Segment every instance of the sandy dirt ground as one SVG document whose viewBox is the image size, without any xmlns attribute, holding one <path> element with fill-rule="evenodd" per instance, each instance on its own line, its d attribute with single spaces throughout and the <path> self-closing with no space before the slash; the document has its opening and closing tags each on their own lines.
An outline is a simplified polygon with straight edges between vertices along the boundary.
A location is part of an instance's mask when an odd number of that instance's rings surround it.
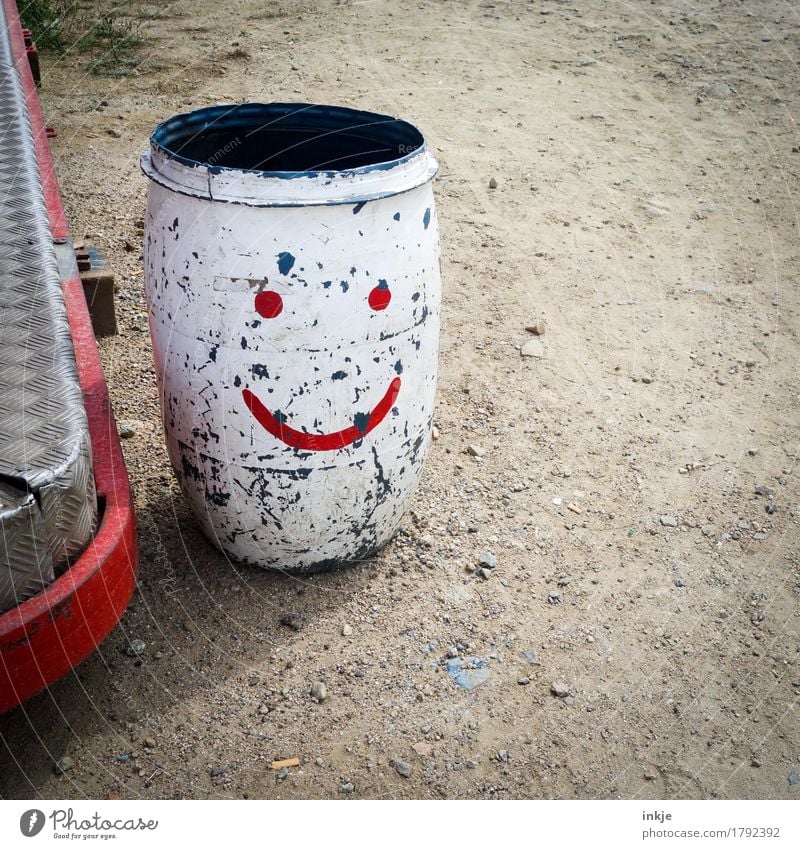
<svg viewBox="0 0 800 849">
<path fill-rule="evenodd" d="M 799 798 L 800 606 L 798 427 L 798 131 L 798 12 L 785 2 L 413 2 L 184 1 L 126 6 L 144 38 L 138 71 L 115 79 L 86 73 L 86 57 L 45 58 L 43 98 L 73 235 L 105 250 L 117 274 L 120 334 L 100 344 L 117 418 L 135 433 L 123 443 L 138 514 L 141 564 L 138 588 L 126 616 L 96 654 L 55 687 L 0 719 L 0 797 L 265 798 Z M 234 567 L 202 538 L 177 491 L 162 442 L 144 299 L 140 230 L 147 188 L 137 160 L 156 121 L 196 106 L 246 100 L 333 102 L 401 115 L 423 128 L 442 165 L 436 192 L 442 235 L 444 300 L 437 429 L 422 484 L 402 532 L 378 557 L 345 570 L 302 579 Z M 480 658 L 484 682 L 468 691 L 447 674 L 446 659 Z M 538 320 L 546 322 L 537 357 L 520 355 Z M 484 552 L 497 558 L 485 578 L 474 572 Z M 301 765 L 279 773 L 272 760 L 297 756 Z M 125 652 L 132 639 L 146 643 L 139 659 Z M 314 682 L 326 683 L 325 701 L 309 695 Z M 53 764 L 66 756 L 71 767 L 58 776 Z"/>
</svg>

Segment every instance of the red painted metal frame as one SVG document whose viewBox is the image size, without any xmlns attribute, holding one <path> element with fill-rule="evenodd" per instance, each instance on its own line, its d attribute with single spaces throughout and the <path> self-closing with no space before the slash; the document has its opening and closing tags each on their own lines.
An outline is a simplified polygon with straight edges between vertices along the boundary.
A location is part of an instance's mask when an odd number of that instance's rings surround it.
<svg viewBox="0 0 800 849">
<path fill-rule="evenodd" d="M 134 590 L 137 561 L 135 518 L 127 474 L 83 290 L 76 268 L 75 274 L 62 283 L 91 438 L 93 467 L 101 512 L 97 533 L 87 549 L 64 574 L 37 596 L 0 616 L 0 712 L 10 709 L 56 681 L 95 650 L 120 619 Z M 69 232 L 36 87 L 30 69 L 15 0 L 3 0 L 14 62 L 21 78 L 30 118 L 46 206 L 55 242 L 69 244 Z"/>
</svg>

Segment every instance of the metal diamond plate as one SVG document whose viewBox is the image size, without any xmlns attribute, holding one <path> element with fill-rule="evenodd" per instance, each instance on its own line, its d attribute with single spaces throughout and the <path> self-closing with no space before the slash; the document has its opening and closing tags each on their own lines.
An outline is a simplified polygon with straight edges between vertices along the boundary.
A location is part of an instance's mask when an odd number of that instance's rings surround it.
<svg viewBox="0 0 800 849">
<path fill-rule="evenodd" d="M 10 63 L 4 12 L 0 5 L 0 613 L 33 596 L 54 579 L 91 539 L 97 516 L 87 419 L 77 376 L 74 353 L 25 102 L 18 73 Z"/>
</svg>

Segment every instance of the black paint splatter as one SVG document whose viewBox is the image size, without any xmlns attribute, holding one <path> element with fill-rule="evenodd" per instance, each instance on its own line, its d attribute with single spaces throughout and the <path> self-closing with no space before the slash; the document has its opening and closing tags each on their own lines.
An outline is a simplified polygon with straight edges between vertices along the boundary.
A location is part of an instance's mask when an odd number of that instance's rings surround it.
<svg viewBox="0 0 800 849">
<path fill-rule="evenodd" d="M 357 413 L 354 418 L 354 425 L 362 436 L 366 433 L 369 423 L 370 414 L 366 413 Z"/>
<path fill-rule="evenodd" d="M 278 264 L 278 268 L 281 274 L 286 275 L 291 271 L 295 263 L 295 258 L 290 252 L 281 252 L 277 254 Z"/>
</svg>

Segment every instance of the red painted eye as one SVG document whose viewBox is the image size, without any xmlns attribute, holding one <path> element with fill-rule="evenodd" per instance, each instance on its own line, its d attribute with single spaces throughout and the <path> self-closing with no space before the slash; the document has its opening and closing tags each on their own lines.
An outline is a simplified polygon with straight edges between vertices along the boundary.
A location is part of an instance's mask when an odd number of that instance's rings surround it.
<svg viewBox="0 0 800 849">
<path fill-rule="evenodd" d="M 386 282 L 381 280 L 378 286 L 372 289 L 368 297 L 368 301 L 371 308 L 376 311 L 383 310 L 388 306 L 391 299 L 391 293 Z"/>
<path fill-rule="evenodd" d="M 265 291 L 257 294 L 255 298 L 255 309 L 262 317 L 270 319 L 276 317 L 282 312 L 283 306 L 283 302 L 280 294 L 274 291 Z"/>
</svg>

